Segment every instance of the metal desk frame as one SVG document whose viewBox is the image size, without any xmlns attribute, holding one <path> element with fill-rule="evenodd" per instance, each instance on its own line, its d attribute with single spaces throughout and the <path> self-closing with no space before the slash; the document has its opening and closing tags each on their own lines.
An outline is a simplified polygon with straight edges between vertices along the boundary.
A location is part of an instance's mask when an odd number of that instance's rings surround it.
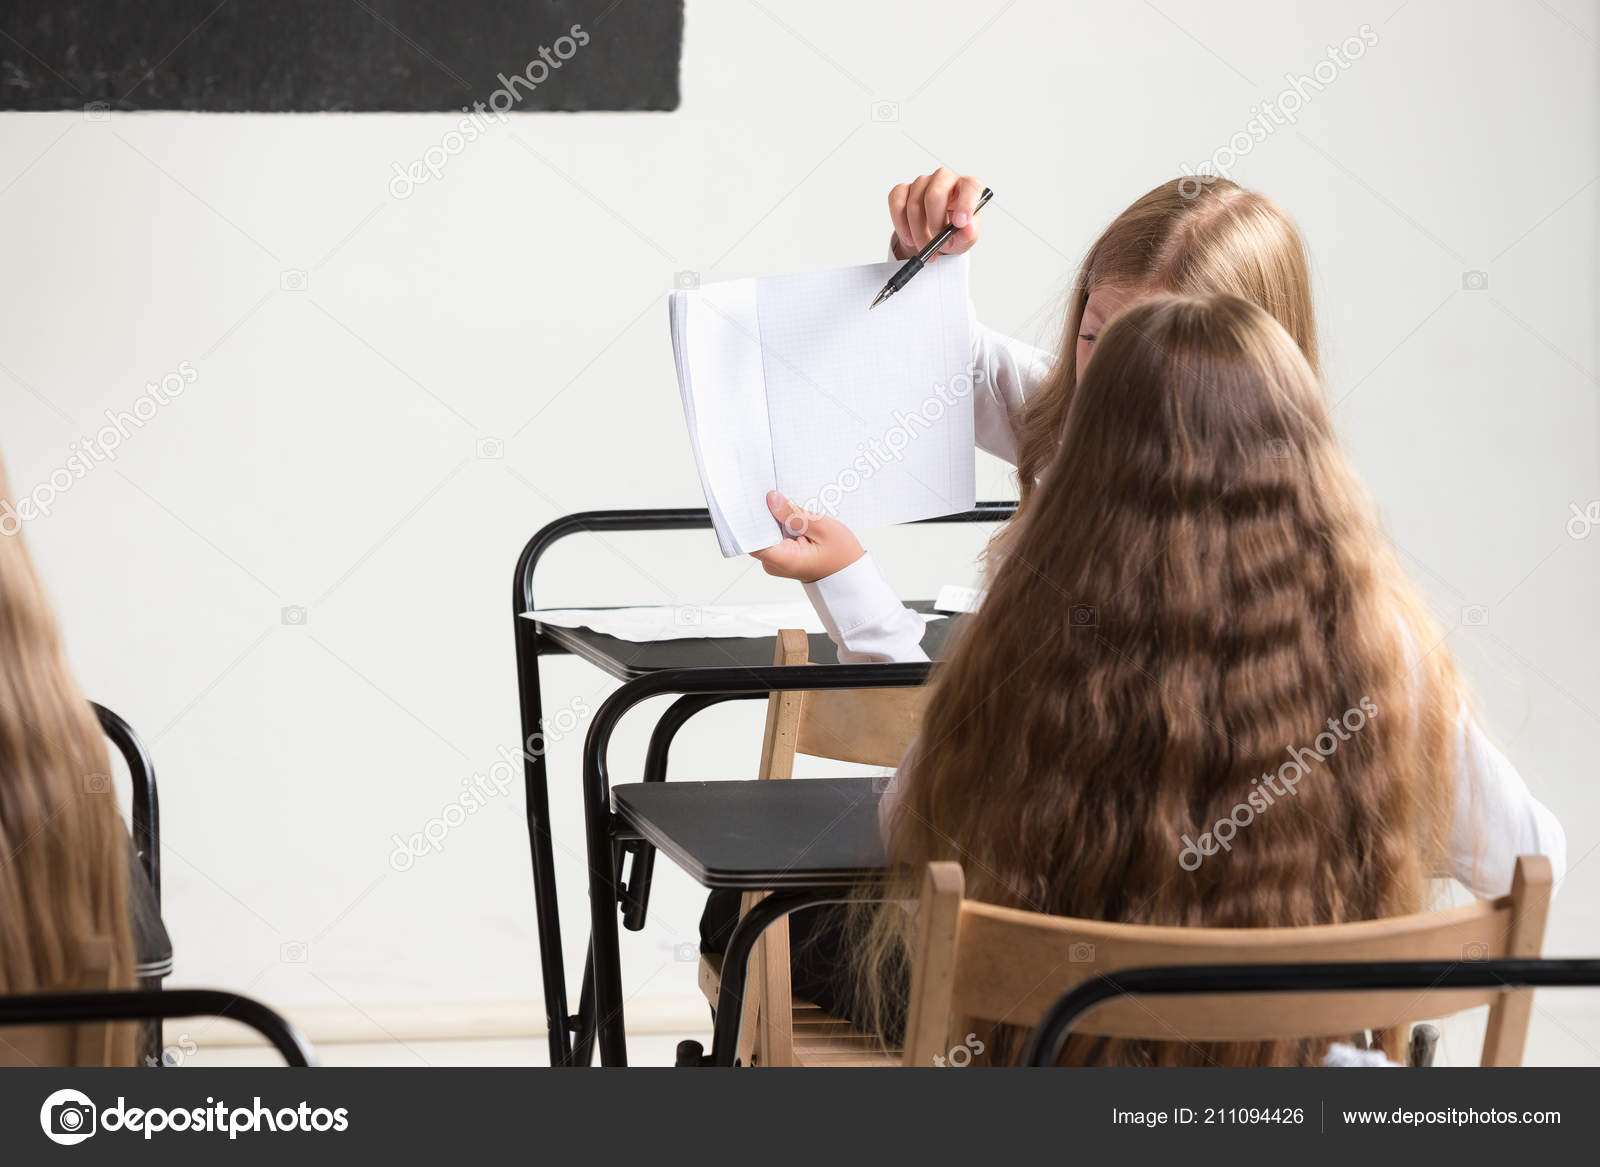
<svg viewBox="0 0 1600 1167">
<path fill-rule="evenodd" d="M 533 869 L 535 905 L 551 1065 L 587 1066 L 597 1043 L 603 1065 L 626 1065 L 617 921 L 619 907 L 630 931 L 644 927 L 655 849 L 619 830 L 610 807 L 606 755 L 611 737 L 624 712 L 650 696 L 681 694 L 656 723 L 649 738 L 643 781 L 664 780 L 672 738 L 697 712 L 724 701 L 761 698 L 779 689 L 892 687 L 925 683 L 930 664 L 821 665 L 806 669 L 803 687 L 779 666 L 718 668 L 660 668 L 640 675 L 615 661 L 585 657 L 624 683 L 598 710 L 586 738 L 582 774 L 590 889 L 591 941 L 576 1014 L 569 1014 L 550 823 L 548 774 L 544 751 L 527 748 L 542 731 L 543 704 L 539 656 L 574 652 L 574 641 L 524 615 L 535 610 L 534 577 L 539 560 L 558 541 L 574 534 L 711 528 L 710 512 L 700 507 L 579 512 L 548 523 L 523 548 L 513 575 L 513 620 L 518 679 L 526 813 Z M 1016 511 L 1014 501 L 980 502 L 972 510 L 923 522 L 1003 522 Z"/>
</svg>

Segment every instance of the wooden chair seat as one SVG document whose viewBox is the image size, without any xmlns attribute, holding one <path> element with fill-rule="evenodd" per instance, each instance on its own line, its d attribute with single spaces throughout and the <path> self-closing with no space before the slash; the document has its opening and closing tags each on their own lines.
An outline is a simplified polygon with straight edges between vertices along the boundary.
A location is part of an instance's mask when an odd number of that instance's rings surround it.
<svg viewBox="0 0 1600 1167">
<path fill-rule="evenodd" d="M 903 1063 L 903 1050 L 887 1048 L 874 1036 L 855 1027 L 849 1021 L 832 1016 L 817 1006 L 796 998 L 792 1011 L 792 1039 L 795 1064 L 804 1067 L 897 1067 Z"/>
<path fill-rule="evenodd" d="M 790 1010 L 790 1045 L 793 1065 L 807 1068 L 840 1067 L 891 1067 L 903 1064 L 903 1051 L 897 1048 L 887 1048 L 872 1035 L 860 1030 L 847 1020 L 834 1016 L 815 1004 L 801 998 L 793 998 Z M 714 1008 L 720 992 L 722 957 L 716 953 L 701 956 L 699 968 L 699 985 L 709 1004 Z"/>
</svg>

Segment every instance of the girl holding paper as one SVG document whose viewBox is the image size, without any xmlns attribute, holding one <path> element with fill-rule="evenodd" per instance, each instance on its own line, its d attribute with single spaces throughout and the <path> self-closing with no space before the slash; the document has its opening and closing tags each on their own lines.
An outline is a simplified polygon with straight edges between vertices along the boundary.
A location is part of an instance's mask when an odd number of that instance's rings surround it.
<svg viewBox="0 0 1600 1167">
<path fill-rule="evenodd" d="M 1017 466 L 1021 491 L 1016 526 L 1030 510 L 1040 476 L 1055 454 L 1079 374 L 1090 358 L 1099 333 L 1117 313 L 1151 295 L 1226 292 L 1263 306 L 1289 332 L 1316 373 L 1317 345 L 1306 250 L 1292 221 L 1273 201 L 1224 179 L 1204 176 L 1173 179 L 1139 197 L 1108 226 L 1082 262 L 1069 302 L 1061 353 L 1048 353 L 979 325 L 974 329 L 973 364 L 975 426 L 978 447 Z M 887 579 L 850 530 L 836 520 L 804 514 L 776 492 L 767 499 L 774 515 L 798 536 L 754 554 L 769 574 L 801 581 L 838 646 L 841 662 L 926 659 L 920 647 L 924 621 L 902 606 Z M 981 180 L 942 168 L 889 191 L 895 258 L 913 255 L 949 222 L 959 228 L 940 253 L 958 254 L 969 250 L 979 239 L 982 214 L 972 215 L 985 184 Z"/>
<path fill-rule="evenodd" d="M 1030 378 L 1002 359 L 985 408 L 1012 419 L 1024 499 L 993 560 L 991 593 L 934 682 L 921 734 L 880 811 L 891 853 L 911 879 L 934 857 L 962 860 L 975 897 L 1034 910 L 1132 922 L 1261 927 L 1372 918 L 1420 909 L 1433 872 L 1447 869 L 1481 895 L 1503 893 L 1516 855 L 1549 854 L 1559 880 L 1565 864 L 1565 833 L 1477 725 L 1440 641 L 1337 443 L 1316 374 L 1303 247 L 1281 211 L 1229 184 L 1202 185 L 1190 200 L 1177 181 L 1152 191 L 1117 219 L 1091 251 L 1070 306 L 1071 341 L 1051 372 Z M 803 580 L 846 660 L 920 659 L 921 619 L 905 611 L 849 531 L 832 520 L 804 514 L 805 533 L 759 555 L 770 573 Z M 905 912 L 877 911 L 864 935 L 796 915 L 797 994 L 893 1035 L 904 998 Z M 1294 745 L 1317 749 L 1329 717 L 1343 726 L 1320 783 L 1300 785 L 1290 807 L 1264 812 L 1228 855 L 1184 863 L 1183 832 L 1203 833 Z M 1129 1048 L 1072 1050 L 1075 1061 L 1183 1060 L 1182 1050 Z M 1209 1051 L 1207 1057 L 1269 1063 L 1310 1057 L 1304 1049 Z M 929 225 L 926 199 L 920 221 L 904 215 L 913 244 Z M 851 967 L 863 974 L 866 1002 L 850 994 Z M 771 499 L 776 516 L 793 518 L 785 499 Z"/>
</svg>

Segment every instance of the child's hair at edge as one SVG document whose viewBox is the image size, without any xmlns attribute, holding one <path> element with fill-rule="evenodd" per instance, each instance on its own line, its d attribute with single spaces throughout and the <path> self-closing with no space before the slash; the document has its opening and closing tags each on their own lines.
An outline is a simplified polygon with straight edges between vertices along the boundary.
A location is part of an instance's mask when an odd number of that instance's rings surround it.
<svg viewBox="0 0 1600 1167">
<path fill-rule="evenodd" d="M 1250 927 L 1332 924 L 1423 911 L 1430 879 L 1446 850 L 1453 808 L 1453 763 L 1461 695 L 1449 657 L 1338 442 L 1315 374 L 1294 339 L 1260 307 L 1233 296 L 1155 297 L 1127 309 L 1106 330 L 1072 401 L 1060 449 L 994 574 L 986 597 L 934 679 L 914 758 L 900 773 L 887 904 L 854 910 L 862 1009 L 883 1031 L 904 983 L 914 901 L 929 860 L 962 862 L 970 898 L 1055 915 L 1144 924 Z M 1285 1064 L 1319 1059 L 1326 1043 L 1150 1043 L 1075 1036 L 1065 1056 L 1073 1064 Z M 1280 797 L 1193 871 L 1180 864 L 1184 836 L 1195 840 L 1249 799 L 1263 778 L 1343 720 L 1336 748 L 1311 763 L 1290 798 Z M 1016 1056 L 1016 1031 L 997 1030 L 997 1060 Z"/>
<path fill-rule="evenodd" d="M 1054 457 L 1078 378 L 1076 340 L 1090 295 L 1097 286 L 1188 295 L 1229 293 L 1255 304 L 1277 319 L 1298 345 L 1314 373 L 1319 373 L 1318 345 L 1306 249 L 1292 220 L 1275 202 L 1221 177 L 1171 179 L 1143 195 L 1116 217 L 1091 248 L 1080 267 L 1070 295 L 1060 355 L 1047 380 L 1030 396 L 1018 425 L 1018 470 L 1022 510 L 1029 505 L 1039 477 Z"/>
<path fill-rule="evenodd" d="M 129 842 L 110 783 L 111 770 L 106 743 L 92 709 L 71 674 L 49 603 L 19 529 L 0 535 L 0 995 L 80 988 L 87 946 L 110 945 L 110 987 L 126 988 L 134 985 L 134 960 L 128 904 Z M 111 1064 L 133 1063 L 133 1027 L 120 1024 L 112 1027 Z M 4 468 L 0 463 L 0 499 L 13 499 Z"/>
</svg>

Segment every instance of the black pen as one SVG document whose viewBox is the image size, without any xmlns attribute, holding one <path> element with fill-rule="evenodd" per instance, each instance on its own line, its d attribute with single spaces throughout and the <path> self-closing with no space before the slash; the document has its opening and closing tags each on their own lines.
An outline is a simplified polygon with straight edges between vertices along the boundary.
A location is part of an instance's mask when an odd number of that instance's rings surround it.
<svg viewBox="0 0 1600 1167">
<path fill-rule="evenodd" d="M 869 311 L 899 291 L 924 267 L 926 263 L 949 239 L 959 229 L 952 224 L 947 224 L 945 228 L 895 273 L 869 306 Z M 973 212 L 973 218 L 992 197 L 992 190 L 985 187 Z"/>
</svg>

